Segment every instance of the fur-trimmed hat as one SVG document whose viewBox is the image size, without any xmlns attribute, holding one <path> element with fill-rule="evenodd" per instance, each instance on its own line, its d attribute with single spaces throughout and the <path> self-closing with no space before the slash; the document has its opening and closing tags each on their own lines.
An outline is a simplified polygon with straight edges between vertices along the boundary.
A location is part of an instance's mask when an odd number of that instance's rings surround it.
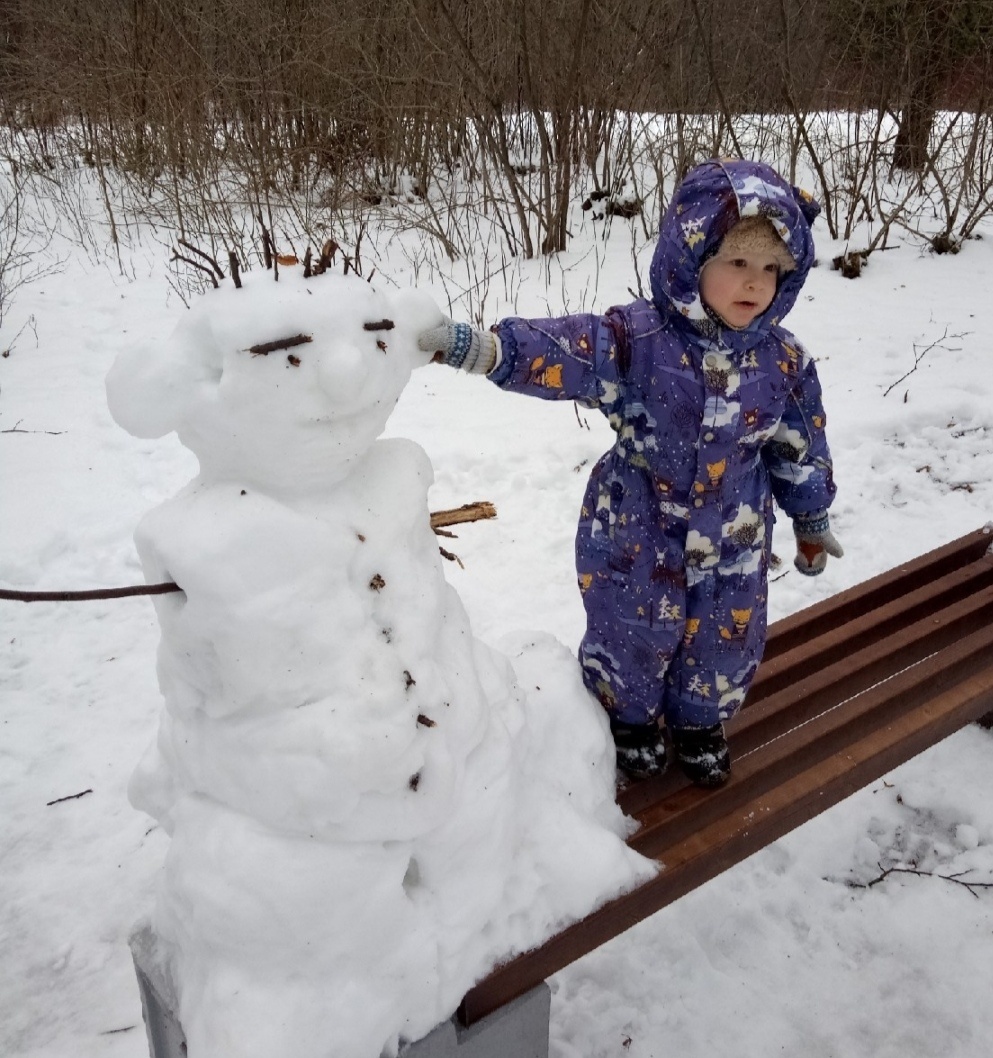
<svg viewBox="0 0 993 1058">
<path fill-rule="evenodd" d="M 734 257 L 744 253 L 767 253 L 776 260 L 781 274 L 796 269 L 796 263 L 791 253 L 769 220 L 761 216 L 750 216 L 741 220 L 730 229 L 722 240 L 715 256 L 725 258 Z"/>
</svg>

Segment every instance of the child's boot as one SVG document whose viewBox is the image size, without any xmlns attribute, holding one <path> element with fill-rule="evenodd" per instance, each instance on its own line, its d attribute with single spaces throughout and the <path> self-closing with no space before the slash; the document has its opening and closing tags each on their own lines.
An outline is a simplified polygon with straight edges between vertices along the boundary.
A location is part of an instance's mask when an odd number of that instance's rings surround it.
<svg viewBox="0 0 993 1058">
<path fill-rule="evenodd" d="M 667 767 L 667 740 L 664 726 L 655 721 L 644 725 L 633 725 L 611 720 L 611 729 L 616 748 L 618 768 L 631 778 L 641 779 L 662 775 Z"/>
<path fill-rule="evenodd" d="M 676 758 L 683 772 L 694 784 L 705 787 L 719 787 L 730 777 L 731 765 L 730 754 L 722 723 L 711 727 L 673 729 L 672 734 Z"/>
</svg>

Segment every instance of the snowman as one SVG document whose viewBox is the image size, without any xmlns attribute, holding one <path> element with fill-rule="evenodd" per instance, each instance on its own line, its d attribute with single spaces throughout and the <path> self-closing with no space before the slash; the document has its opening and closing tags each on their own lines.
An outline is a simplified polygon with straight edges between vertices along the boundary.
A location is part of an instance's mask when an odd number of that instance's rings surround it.
<svg viewBox="0 0 993 1058">
<path fill-rule="evenodd" d="M 623 844 L 628 824 L 614 804 L 612 747 L 600 710 L 588 699 L 569 651 L 546 637 L 526 645 L 513 662 L 475 639 L 460 600 L 444 576 L 426 500 L 433 472 L 425 453 L 410 440 L 378 438 L 413 369 L 424 363 L 415 336 L 442 318 L 431 299 L 414 291 L 386 296 L 358 278 L 282 269 L 203 296 L 166 342 L 124 354 L 107 378 L 109 404 L 116 421 L 140 438 L 175 433 L 199 460 L 199 474 L 179 494 L 145 516 L 135 537 L 147 581 L 175 581 L 181 591 L 155 600 L 161 632 L 157 669 L 164 705 L 156 738 L 133 776 L 129 796 L 171 836 L 149 922 L 171 981 L 191 1057 L 377 1058 L 423 1036 L 452 1013 L 466 990 L 493 966 L 648 876 L 652 868 Z M 540 766 L 543 739 L 568 740 L 570 762 L 550 776 Z M 547 691 L 525 697 L 513 666 Z"/>
</svg>

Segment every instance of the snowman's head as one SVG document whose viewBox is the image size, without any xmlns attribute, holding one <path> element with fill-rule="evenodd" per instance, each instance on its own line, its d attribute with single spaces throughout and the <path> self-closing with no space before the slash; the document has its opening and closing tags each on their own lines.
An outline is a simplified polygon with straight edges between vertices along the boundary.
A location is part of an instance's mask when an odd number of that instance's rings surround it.
<svg viewBox="0 0 993 1058">
<path fill-rule="evenodd" d="M 429 297 L 410 290 L 387 298 L 359 278 L 325 274 L 304 280 L 301 269 L 282 269 L 277 283 L 269 272 L 245 275 L 243 289 L 222 288 L 201 298 L 167 341 L 131 350 L 116 361 L 106 383 L 112 416 L 128 431 L 140 437 L 158 437 L 174 430 L 200 461 L 202 479 L 208 482 L 229 481 L 253 484 L 275 494 L 332 484 L 347 475 L 354 460 L 379 436 L 413 368 L 429 359 L 417 347 L 416 334 L 440 321 L 442 315 Z"/>
</svg>

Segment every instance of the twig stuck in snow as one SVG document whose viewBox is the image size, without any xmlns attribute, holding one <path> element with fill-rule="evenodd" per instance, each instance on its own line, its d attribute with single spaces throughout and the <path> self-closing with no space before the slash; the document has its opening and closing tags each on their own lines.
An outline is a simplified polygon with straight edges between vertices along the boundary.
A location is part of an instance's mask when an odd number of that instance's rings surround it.
<svg viewBox="0 0 993 1058">
<path fill-rule="evenodd" d="M 916 344 L 914 345 L 915 357 L 914 366 L 907 372 L 893 383 L 884 391 L 883 396 L 887 396 L 893 389 L 915 372 L 926 355 L 938 347 L 942 348 L 949 352 L 956 352 L 961 351 L 961 347 L 955 348 L 950 348 L 942 344 L 948 339 L 962 339 L 973 332 L 962 332 L 957 334 L 949 335 L 947 325 L 943 335 L 921 351 Z"/>
<path fill-rule="evenodd" d="M 0 430 L 1 434 L 12 434 L 16 433 L 27 434 L 43 434 L 55 436 L 61 435 L 67 431 L 33 430 L 27 430 L 19 428 L 23 420 L 18 420 L 12 428 Z"/>
<path fill-rule="evenodd" d="M 439 552 L 446 560 L 455 562 L 463 569 L 465 568 L 460 558 L 455 554 L 446 550 L 445 548 L 439 546 Z"/>
<path fill-rule="evenodd" d="M 46 803 L 46 806 L 51 806 L 72 800 L 79 799 L 93 792 L 92 788 L 89 788 L 79 793 L 58 798 L 52 801 Z"/>
<path fill-rule="evenodd" d="M 950 875 L 945 875 L 912 867 L 902 867 L 898 866 L 883 868 L 881 864 L 877 864 L 881 872 L 878 876 L 865 883 L 861 883 L 849 880 L 845 884 L 851 888 L 858 888 L 869 889 L 880 883 L 892 874 L 905 874 L 920 877 L 929 877 L 936 878 L 960 885 L 969 890 L 972 895 L 978 899 L 979 895 L 975 890 L 980 889 L 993 889 L 993 881 L 981 882 L 964 880 L 963 876 L 966 872 Z"/>
</svg>

